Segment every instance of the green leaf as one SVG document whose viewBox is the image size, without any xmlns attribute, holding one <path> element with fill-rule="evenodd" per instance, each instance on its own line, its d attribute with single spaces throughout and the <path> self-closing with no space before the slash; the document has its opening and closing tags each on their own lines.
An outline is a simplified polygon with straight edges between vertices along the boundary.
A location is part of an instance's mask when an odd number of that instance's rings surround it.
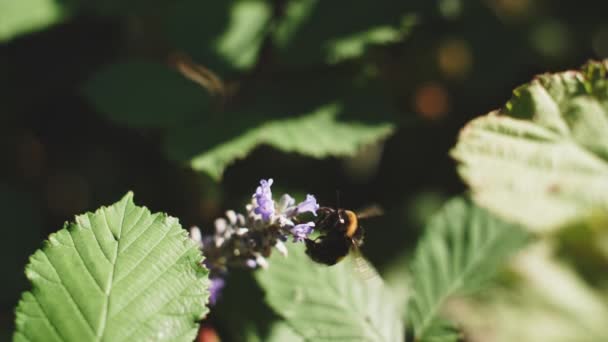
<svg viewBox="0 0 608 342">
<path fill-rule="evenodd" d="M 7 41 L 21 35 L 44 29 L 63 20 L 67 14 L 57 0 L 21 0 L 17 1 L 11 0 L 0 0 L 0 42 Z"/>
<path fill-rule="evenodd" d="M 267 303 L 286 320 L 288 325 L 306 340 L 317 341 L 344 340 L 387 341 L 400 341 L 404 339 L 403 325 L 393 297 L 379 278 L 365 280 L 355 269 L 351 257 L 331 267 L 314 263 L 304 252 L 304 246 L 293 246 L 289 251 L 289 256 L 285 258 L 276 254 L 270 258 L 270 269 L 257 272 L 256 278 L 265 291 Z"/>
<path fill-rule="evenodd" d="M 205 172 L 216 179 L 220 179 L 225 168 L 236 160 L 245 157 L 255 148 L 261 145 L 268 145 L 285 152 L 293 152 L 316 158 L 323 158 L 331 156 L 352 156 L 364 146 L 386 138 L 395 130 L 390 116 L 392 109 L 366 89 L 345 88 L 340 82 L 322 81 L 312 84 L 304 80 L 298 82 L 276 82 L 271 85 L 260 84 L 249 100 L 239 107 L 215 116 L 209 116 L 196 125 L 189 125 L 169 131 L 166 143 L 166 152 L 172 159 L 187 162 L 193 169 Z M 340 94 L 346 89 L 351 89 L 347 95 Z M 304 90 L 307 96 L 301 96 Z"/>
<path fill-rule="evenodd" d="M 247 70 L 254 66 L 257 60 L 258 54 L 269 27 L 272 14 L 272 7 L 268 1 L 260 0 L 242 0 L 207 2 L 195 0 L 184 0 L 176 3 L 167 16 L 166 30 L 168 37 L 173 44 L 175 48 L 185 51 L 197 61 L 214 72 L 224 74 Z"/>
<path fill-rule="evenodd" d="M 151 214 L 147 208 L 135 206 L 132 193 L 128 193 L 121 201 L 109 207 L 102 207 L 95 212 L 77 216 L 76 221 L 50 236 L 44 247 L 32 256 L 25 272 L 32 283 L 32 290 L 23 294 L 17 310 L 15 341 L 117 341 L 150 340 L 193 341 L 198 329 L 198 322 L 207 311 L 205 304 L 207 297 L 207 270 L 200 264 L 202 257 L 195 243 L 191 241 L 176 219 L 164 214 Z"/>
<path fill-rule="evenodd" d="M 115 122 L 137 126 L 160 127 L 179 124 L 190 121 L 203 114 L 208 107 L 210 99 L 208 94 L 203 88 L 164 65 L 145 62 L 127 62 L 109 66 L 99 71 L 85 84 L 84 93 L 100 112 Z"/>
<path fill-rule="evenodd" d="M 555 229 L 573 221 L 586 220 L 595 215 L 606 216 L 605 211 L 608 207 L 608 61 L 588 63 L 582 70 L 540 75 L 531 82 L 516 89 L 513 97 L 502 109 L 471 121 L 462 131 L 457 144 L 451 154 L 459 163 L 459 173 L 472 190 L 475 201 L 508 219 L 517 221 L 537 231 L 545 231 Z"/>
<path fill-rule="evenodd" d="M 399 2 L 355 2 L 344 0 L 335 0 L 330 2 L 315 0 L 291 0 L 286 2 L 284 15 L 278 22 L 273 38 L 284 63 L 288 64 L 303 65 L 330 63 L 336 63 L 346 59 L 360 57 L 370 45 L 393 43 L 401 40 L 409 31 L 413 23 L 412 17 L 405 16 L 407 5 Z"/>
<path fill-rule="evenodd" d="M 230 138 L 225 142 L 211 147 L 206 151 L 197 155 L 190 160 L 190 165 L 193 169 L 206 172 L 216 179 L 220 179 L 225 168 L 234 161 L 244 157 L 256 147 L 263 144 L 269 145 L 285 152 L 294 152 L 317 158 L 322 158 L 330 156 L 348 156 L 353 155 L 363 146 L 385 138 L 393 132 L 393 126 L 389 123 L 367 124 L 351 121 L 342 121 L 337 118 L 341 106 L 335 104 L 329 104 L 301 117 L 273 120 L 246 130 L 243 134 Z M 192 127 L 190 132 L 178 131 L 168 137 L 168 147 L 170 155 L 182 150 L 182 146 L 190 143 L 187 139 L 194 139 L 197 135 L 201 140 L 206 139 L 200 135 L 209 128 L 199 127 Z"/>
<path fill-rule="evenodd" d="M 608 341 L 608 328 L 605 323 L 608 319 L 608 305 L 603 294 L 587 284 L 568 263 L 564 263 L 556 259 L 551 245 L 545 239 L 525 249 L 511 264 L 510 273 L 515 276 L 509 285 L 494 289 L 477 298 L 461 301 L 459 307 L 465 307 L 461 314 L 454 312 L 454 316 L 469 331 L 486 331 L 487 327 L 492 326 L 491 340 L 496 342 L 519 341 L 556 341 L 560 342 L 573 341 Z"/>
<path fill-rule="evenodd" d="M 304 338 L 299 335 L 283 320 L 277 320 L 269 323 L 268 331 L 262 337 L 254 327 L 249 327 L 249 330 L 246 331 L 247 335 L 245 340 L 249 342 L 286 342 L 284 341 L 293 342 L 305 342 Z"/>
<path fill-rule="evenodd" d="M 215 327 L 223 333 L 220 337 L 224 340 L 232 341 L 265 342 L 280 341 L 298 342 L 304 340 L 273 311 L 269 308 L 263 299 L 263 292 L 258 285 L 249 270 L 232 270 L 226 280 L 227 286 L 223 289 L 221 298 L 213 308 L 213 312 L 216 323 Z M 240 310 L 234 310 L 236 306 Z"/>
<path fill-rule="evenodd" d="M 527 239 L 527 235 L 517 227 L 499 220 L 484 210 L 477 207 L 464 198 L 456 198 L 447 203 L 441 211 L 432 218 L 426 228 L 425 234 L 419 243 L 411 267 L 412 293 L 407 312 L 417 341 L 457 341 L 457 334 L 439 316 L 443 305 L 450 296 L 467 294 L 480 289 L 488 278 L 502 265 L 511 254 L 521 248 Z"/>
</svg>

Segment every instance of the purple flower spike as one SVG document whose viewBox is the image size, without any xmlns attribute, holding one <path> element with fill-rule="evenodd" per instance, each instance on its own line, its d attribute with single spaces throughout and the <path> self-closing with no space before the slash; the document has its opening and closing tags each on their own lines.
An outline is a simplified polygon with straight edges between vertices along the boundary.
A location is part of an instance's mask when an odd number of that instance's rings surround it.
<svg viewBox="0 0 608 342">
<path fill-rule="evenodd" d="M 316 198 L 312 195 L 308 194 L 305 201 L 301 202 L 297 207 L 297 212 L 298 214 L 306 212 L 310 212 L 314 214 L 316 217 L 316 212 L 319 208 L 319 204 L 317 203 Z"/>
<path fill-rule="evenodd" d="M 252 196 L 255 197 L 262 196 L 266 196 L 269 198 L 273 197 L 272 196 L 271 190 L 271 186 L 273 183 L 273 179 L 271 178 L 267 180 L 264 179 L 260 180 L 260 184 L 261 185 L 256 188 L 256 193 Z"/>
<path fill-rule="evenodd" d="M 221 294 L 221 292 L 225 285 L 225 281 L 223 278 L 219 277 L 212 277 L 210 278 L 210 282 L 209 293 L 210 291 L 209 303 L 211 306 L 215 305 L 219 298 Z"/>
<path fill-rule="evenodd" d="M 294 238 L 293 242 L 303 242 L 305 238 L 307 238 L 313 231 L 313 227 L 315 226 L 314 222 L 307 222 L 309 223 L 299 224 L 293 227 L 291 230 L 292 233 Z"/>
<path fill-rule="evenodd" d="M 258 186 L 254 195 L 253 196 L 255 199 L 257 206 L 254 210 L 255 213 L 261 215 L 264 221 L 268 222 L 275 211 L 275 207 L 274 202 L 272 199 L 271 185 L 273 184 L 273 179 L 266 180 L 262 179 L 260 182 L 260 186 Z"/>
<path fill-rule="evenodd" d="M 262 198 L 258 200 L 258 205 L 254 210 L 255 213 L 261 215 L 263 220 L 267 222 L 270 221 L 271 216 L 274 214 L 274 202 L 270 199 L 271 200 L 263 198 Z"/>
</svg>

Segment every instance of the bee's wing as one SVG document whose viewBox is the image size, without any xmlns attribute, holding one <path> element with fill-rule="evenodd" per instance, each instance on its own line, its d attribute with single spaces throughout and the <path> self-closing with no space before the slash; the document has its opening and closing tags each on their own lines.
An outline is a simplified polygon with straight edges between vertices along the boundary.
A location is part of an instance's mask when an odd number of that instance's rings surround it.
<svg viewBox="0 0 608 342">
<path fill-rule="evenodd" d="M 352 247 L 351 260 L 352 260 L 356 272 L 362 279 L 366 281 L 381 282 L 381 278 L 377 272 L 374 268 L 363 256 L 357 244 L 353 240 Z"/>
<path fill-rule="evenodd" d="M 384 211 L 383 210 L 379 205 L 375 204 L 372 205 L 368 206 L 367 206 L 356 212 L 357 217 L 360 219 L 365 219 L 384 215 Z"/>
</svg>

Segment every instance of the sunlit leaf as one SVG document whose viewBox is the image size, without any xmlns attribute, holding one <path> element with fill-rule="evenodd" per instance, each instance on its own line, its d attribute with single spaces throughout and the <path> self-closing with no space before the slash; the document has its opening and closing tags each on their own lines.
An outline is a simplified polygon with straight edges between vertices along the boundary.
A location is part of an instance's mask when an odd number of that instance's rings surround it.
<svg viewBox="0 0 608 342">
<path fill-rule="evenodd" d="M 198 322 L 207 311 L 205 304 L 207 297 L 207 271 L 200 264 L 202 257 L 196 246 L 189 238 L 176 219 L 164 214 L 151 214 L 146 207 L 137 207 L 132 201 L 133 194 L 129 193 L 119 202 L 109 207 L 103 207 L 95 212 L 77 216 L 76 221 L 50 236 L 44 247 L 32 256 L 26 270 L 26 275 L 32 283 L 32 290 L 23 294 L 17 310 L 15 341 L 130 341 L 134 340 L 179 341 L 193 341 L 198 329 Z"/>
<path fill-rule="evenodd" d="M 360 147 L 386 137 L 394 130 L 390 123 L 382 123 L 374 125 L 368 125 L 356 122 L 340 121 L 337 117 L 339 105 L 327 105 L 307 115 L 295 118 L 275 120 L 247 130 L 244 134 L 230 139 L 193 158 L 190 163 L 192 168 L 209 173 L 213 178 L 220 178 L 225 168 L 236 159 L 243 158 L 256 147 L 262 144 L 269 145 L 286 152 L 294 152 L 317 158 L 332 156 L 346 156 L 355 154 Z M 180 134 L 175 139 L 188 138 Z"/>
<path fill-rule="evenodd" d="M 0 42 L 6 41 L 24 34 L 40 30 L 59 22 L 65 17 L 67 13 L 61 5 L 59 1 L 51 0 L 0 0 Z"/>
<path fill-rule="evenodd" d="M 143 62 L 129 62 L 111 65 L 97 72 L 86 84 L 84 90 L 87 97 L 101 113 L 114 121 L 135 126 L 162 127 L 188 122 L 208 112 L 209 96 L 205 89 L 166 66 L 159 64 Z"/>
<path fill-rule="evenodd" d="M 349 258 L 331 267 L 315 263 L 303 252 L 303 246 L 292 247 L 287 258 L 275 254 L 270 260 L 270 269 L 256 273 L 256 277 L 266 293 L 266 300 L 271 307 L 284 318 L 293 329 L 306 340 L 323 341 L 348 340 L 353 341 L 402 341 L 404 337 L 403 325 L 392 294 L 379 278 L 366 279 L 357 272 Z"/>
<path fill-rule="evenodd" d="M 285 152 L 293 152 L 316 158 L 322 158 L 332 156 L 350 156 L 355 154 L 364 146 L 386 138 L 394 131 L 394 124 L 390 114 L 392 109 L 371 92 L 353 89 L 346 95 L 341 94 L 341 86 L 319 81 L 319 83 L 293 82 L 274 84 L 270 86 L 260 85 L 252 95 L 250 100 L 239 107 L 213 116 L 208 116 L 197 125 L 184 126 L 169 132 L 166 148 L 168 155 L 173 159 L 187 162 L 193 169 L 205 172 L 217 179 L 221 178 L 225 168 L 236 160 L 245 157 L 255 148 L 261 145 L 268 145 Z"/>
<path fill-rule="evenodd" d="M 521 229 L 496 218 L 483 209 L 477 207 L 465 199 L 457 198 L 447 203 L 441 211 L 432 218 L 427 227 L 425 233 L 416 250 L 411 268 L 412 294 L 407 313 L 418 341 L 457 341 L 458 335 L 440 315 L 443 306 L 448 298 L 457 295 L 467 294 L 480 289 L 488 278 L 492 276 L 503 264 L 509 256 L 523 246 L 527 236 Z"/>
<path fill-rule="evenodd" d="M 509 219 L 518 221 L 536 230 L 554 229 L 572 221 L 587 219 L 595 214 L 605 216 L 608 205 L 608 81 L 607 74 L 608 62 L 589 62 L 582 70 L 540 75 L 531 82 L 516 89 L 513 97 L 504 108 L 472 121 L 462 130 L 458 143 L 451 153 L 460 163 L 458 171 L 471 188 L 476 202 Z"/>
</svg>

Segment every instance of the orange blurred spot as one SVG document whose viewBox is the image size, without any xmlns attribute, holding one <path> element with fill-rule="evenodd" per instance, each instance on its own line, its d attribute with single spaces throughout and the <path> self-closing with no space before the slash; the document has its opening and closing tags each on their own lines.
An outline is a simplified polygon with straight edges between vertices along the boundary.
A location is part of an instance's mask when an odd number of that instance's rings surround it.
<svg viewBox="0 0 608 342">
<path fill-rule="evenodd" d="M 420 86 L 417 90 L 414 97 L 414 103 L 415 109 L 423 118 L 430 120 L 437 120 L 443 118 L 448 112 L 450 107 L 449 100 L 449 96 L 445 88 L 439 83 L 433 82 Z"/>
<path fill-rule="evenodd" d="M 469 46 L 466 41 L 459 39 L 450 39 L 441 43 L 437 51 L 438 65 L 440 70 L 446 77 L 453 78 L 463 78 L 467 76 L 472 66 L 472 54 Z"/>
<path fill-rule="evenodd" d="M 208 326 L 202 326 L 199 332 L 197 341 L 200 342 L 219 342 L 221 341 L 217 333 L 212 327 Z"/>
</svg>

